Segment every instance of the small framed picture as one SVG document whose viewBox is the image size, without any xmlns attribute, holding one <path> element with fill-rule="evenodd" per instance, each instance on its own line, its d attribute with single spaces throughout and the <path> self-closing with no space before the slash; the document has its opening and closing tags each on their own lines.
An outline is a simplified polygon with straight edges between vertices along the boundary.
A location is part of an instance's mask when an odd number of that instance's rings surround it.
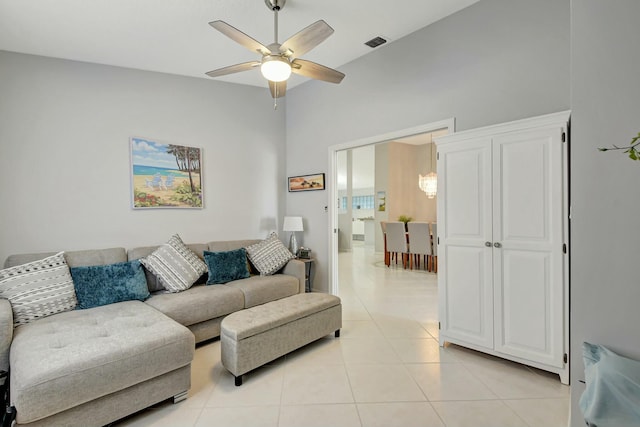
<svg viewBox="0 0 640 427">
<path fill-rule="evenodd" d="M 380 211 L 385 211 L 386 209 L 386 192 L 384 191 L 378 191 L 377 194 L 377 210 Z"/>
<path fill-rule="evenodd" d="M 316 174 L 288 177 L 288 191 L 291 192 L 307 191 L 316 190 L 325 190 L 325 173 Z"/>
</svg>

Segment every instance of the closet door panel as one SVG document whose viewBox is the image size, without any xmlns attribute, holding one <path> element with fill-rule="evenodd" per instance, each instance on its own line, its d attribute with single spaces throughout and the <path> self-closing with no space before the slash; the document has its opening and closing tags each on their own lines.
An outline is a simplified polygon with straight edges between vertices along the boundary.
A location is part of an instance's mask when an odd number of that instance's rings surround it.
<svg viewBox="0 0 640 427">
<path fill-rule="evenodd" d="M 444 299 L 446 307 L 444 322 L 444 333 L 447 337 L 489 348 L 493 348 L 493 307 L 491 273 L 491 252 L 483 248 L 467 247 L 456 245 L 452 245 L 445 248 L 447 261 L 444 265 L 444 268 L 439 270 L 439 274 L 445 276 L 446 289 L 440 294 Z"/>
<path fill-rule="evenodd" d="M 496 320 L 496 350 L 521 357 L 526 353 L 529 360 L 532 354 L 546 353 L 550 347 L 549 316 L 551 310 L 550 303 L 549 256 L 543 253 L 512 250 L 504 250 L 501 255 L 503 266 L 503 270 L 501 276 L 502 286 L 498 286 L 497 290 L 501 294 L 495 299 L 502 305 L 495 311 L 499 314 Z"/>
<path fill-rule="evenodd" d="M 439 294 L 441 313 L 445 314 L 441 319 L 441 335 L 448 339 L 456 339 L 489 348 L 493 348 L 493 301 L 491 248 L 486 246 L 486 242 L 491 239 L 491 140 L 486 138 L 448 145 L 439 150 L 438 169 L 439 178 L 438 183 L 439 253 Z"/>
<path fill-rule="evenodd" d="M 493 229 L 494 241 L 498 243 L 493 255 L 494 267 L 495 349 L 500 352 L 541 363 L 562 367 L 563 343 L 563 242 L 562 219 L 563 206 L 562 189 L 562 128 L 549 128 L 516 132 L 495 137 L 493 141 Z"/>
</svg>

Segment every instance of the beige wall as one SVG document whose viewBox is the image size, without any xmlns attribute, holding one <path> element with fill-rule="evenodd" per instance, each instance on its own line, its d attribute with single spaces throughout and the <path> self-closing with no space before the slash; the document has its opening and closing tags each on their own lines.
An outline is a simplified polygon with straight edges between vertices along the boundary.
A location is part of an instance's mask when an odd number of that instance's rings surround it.
<svg viewBox="0 0 640 427">
<path fill-rule="evenodd" d="M 375 161 L 375 192 L 386 191 L 386 212 L 375 211 L 376 251 L 383 251 L 384 247 L 380 221 L 396 221 L 400 215 L 410 216 L 416 221 L 436 222 L 436 198 L 428 199 L 423 191 L 418 187 L 418 178 L 419 174 L 425 175 L 433 169 L 435 172 L 435 158 L 431 162 L 431 155 L 435 156 L 435 147 L 431 144 L 415 145 L 398 142 L 376 144 Z"/>
<path fill-rule="evenodd" d="M 396 221 L 400 215 L 410 216 L 416 221 L 425 221 L 434 222 L 436 218 L 436 199 L 428 199 L 425 194 L 418 186 L 418 176 L 430 172 L 430 164 L 429 160 L 431 144 L 419 145 L 413 145 L 396 142 L 389 142 L 388 147 L 388 159 L 389 169 L 387 197 L 388 221 Z"/>
<path fill-rule="evenodd" d="M 416 146 L 416 167 L 414 176 L 416 193 L 414 214 L 411 216 L 417 221 L 421 221 L 436 222 L 436 218 L 437 206 L 436 202 L 437 198 L 429 199 L 423 191 L 418 188 L 418 174 L 426 175 L 430 172 L 436 172 L 436 150 L 434 142 L 429 144 Z"/>
</svg>

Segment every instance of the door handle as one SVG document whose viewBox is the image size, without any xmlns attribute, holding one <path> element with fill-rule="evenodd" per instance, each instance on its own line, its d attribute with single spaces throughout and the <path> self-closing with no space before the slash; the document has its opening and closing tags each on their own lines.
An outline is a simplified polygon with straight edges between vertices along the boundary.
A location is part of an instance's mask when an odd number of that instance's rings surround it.
<svg viewBox="0 0 640 427">
<path fill-rule="evenodd" d="M 486 241 L 485 244 L 486 247 L 491 247 L 492 245 L 492 243 L 488 241 Z"/>
<path fill-rule="evenodd" d="M 492 245 L 496 248 L 500 248 L 502 247 L 501 243 L 497 242 L 496 242 Z"/>
</svg>

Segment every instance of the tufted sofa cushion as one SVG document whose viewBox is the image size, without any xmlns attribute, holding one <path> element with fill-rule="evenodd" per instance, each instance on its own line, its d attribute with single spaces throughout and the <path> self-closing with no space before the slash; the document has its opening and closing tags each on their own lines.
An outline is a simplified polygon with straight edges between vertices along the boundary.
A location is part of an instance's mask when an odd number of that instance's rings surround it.
<svg viewBox="0 0 640 427">
<path fill-rule="evenodd" d="M 12 404 L 16 407 L 19 425 L 35 421 L 172 371 L 190 364 L 194 351 L 194 336 L 187 328 L 175 322 L 153 308 L 140 301 L 127 301 L 95 308 L 61 313 L 16 328 L 10 352 L 11 379 L 10 383 Z"/>
</svg>

